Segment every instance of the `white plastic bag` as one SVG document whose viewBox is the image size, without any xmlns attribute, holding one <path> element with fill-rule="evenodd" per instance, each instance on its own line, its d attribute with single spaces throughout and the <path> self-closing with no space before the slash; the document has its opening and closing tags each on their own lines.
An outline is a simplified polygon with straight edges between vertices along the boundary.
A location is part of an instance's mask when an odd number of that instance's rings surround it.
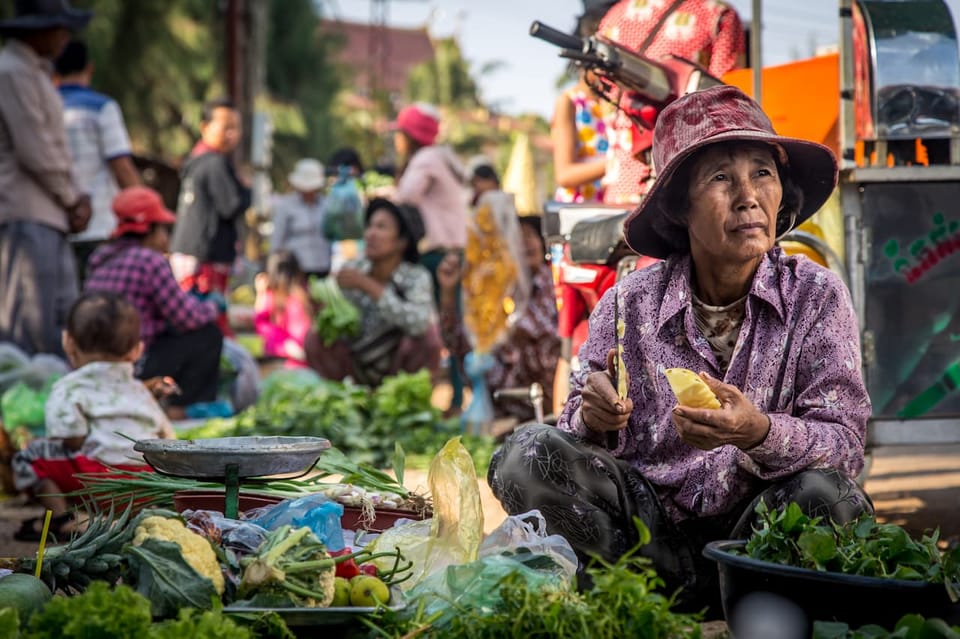
<svg viewBox="0 0 960 639">
<path fill-rule="evenodd" d="M 532 553 L 548 556 L 559 565 L 568 579 L 574 579 L 578 566 L 578 558 L 568 541 L 561 535 L 547 535 L 546 522 L 539 510 L 534 509 L 526 513 L 510 516 L 485 538 L 480 546 L 479 553 L 480 558 L 522 548 L 529 549 Z"/>
</svg>

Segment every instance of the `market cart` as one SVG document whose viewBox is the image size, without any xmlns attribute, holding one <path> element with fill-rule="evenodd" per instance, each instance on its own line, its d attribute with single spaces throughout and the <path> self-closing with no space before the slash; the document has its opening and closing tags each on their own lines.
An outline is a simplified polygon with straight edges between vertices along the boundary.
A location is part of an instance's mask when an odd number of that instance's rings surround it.
<svg viewBox="0 0 960 639">
<path fill-rule="evenodd" d="M 831 146 L 841 159 L 840 184 L 832 202 L 786 240 L 799 244 L 846 278 L 861 328 L 863 372 L 874 407 L 869 432 L 869 445 L 960 443 L 960 326 L 957 319 L 960 230 L 960 66 L 954 21 L 944 0 L 840 0 L 839 5 L 840 38 L 838 52 L 764 70 L 758 79 L 748 69 L 729 74 L 723 79 L 753 94 L 759 86 L 763 105 L 779 133 L 813 140 Z"/>
</svg>

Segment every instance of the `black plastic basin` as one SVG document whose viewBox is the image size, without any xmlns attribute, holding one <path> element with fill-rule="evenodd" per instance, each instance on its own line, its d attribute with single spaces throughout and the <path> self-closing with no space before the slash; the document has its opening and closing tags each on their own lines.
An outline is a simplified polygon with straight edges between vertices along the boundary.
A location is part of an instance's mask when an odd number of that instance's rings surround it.
<svg viewBox="0 0 960 639">
<path fill-rule="evenodd" d="M 927 618 L 938 617 L 952 623 L 960 623 L 960 604 L 951 603 L 943 585 L 926 582 L 888 579 L 819 571 L 757 560 L 731 551 L 744 552 L 745 540 L 712 541 L 704 548 L 703 555 L 718 563 L 721 598 L 725 616 L 734 636 L 739 637 L 737 625 L 742 626 L 751 603 L 756 603 L 758 608 L 770 602 L 788 615 L 796 613 L 799 618 L 797 622 L 805 627 L 795 635 L 809 637 L 814 621 L 844 621 L 853 628 L 868 624 L 876 624 L 891 630 L 902 616 L 909 613 L 920 614 Z"/>
</svg>

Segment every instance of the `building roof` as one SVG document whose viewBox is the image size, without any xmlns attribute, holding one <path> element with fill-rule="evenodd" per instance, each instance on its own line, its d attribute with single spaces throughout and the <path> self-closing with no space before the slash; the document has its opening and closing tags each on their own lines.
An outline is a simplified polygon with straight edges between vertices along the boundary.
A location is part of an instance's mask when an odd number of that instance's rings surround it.
<svg viewBox="0 0 960 639">
<path fill-rule="evenodd" d="M 338 48 L 336 55 L 338 61 L 354 69 L 352 86 L 356 92 L 367 93 L 372 87 L 371 80 L 377 81 L 378 87 L 392 93 L 403 92 L 410 69 L 421 63 L 434 59 L 434 48 L 426 27 L 411 29 L 397 28 L 343 21 L 321 20 L 320 32 L 336 34 L 344 38 L 343 46 Z"/>
</svg>

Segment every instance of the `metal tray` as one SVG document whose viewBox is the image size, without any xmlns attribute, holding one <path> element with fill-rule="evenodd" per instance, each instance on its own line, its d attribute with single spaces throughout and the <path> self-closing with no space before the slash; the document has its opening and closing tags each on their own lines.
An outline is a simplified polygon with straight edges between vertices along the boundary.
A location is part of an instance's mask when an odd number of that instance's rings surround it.
<svg viewBox="0 0 960 639">
<path fill-rule="evenodd" d="M 224 607 L 222 612 L 235 614 L 252 613 L 264 613 L 275 612 L 282 618 L 289 627 L 294 628 L 352 624 L 367 616 L 387 610 L 396 612 L 402 610 L 406 607 L 406 602 L 402 593 L 397 587 L 392 587 L 391 592 L 392 604 L 378 608 L 372 607 L 338 607 L 316 608 L 294 607 L 284 608 L 248 607 L 240 605 L 233 605 Z"/>
<path fill-rule="evenodd" d="M 238 466 L 237 478 L 262 477 L 307 472 L 330 446 L 330 441 L 314 437 L 249 436 L 190 440 L 151 439 L 137 441 L 134 445 L 134 450 L 143 454 L 146 461 L 158 472 L 181 477 L 219 479 L 226 477 L 228 465 L 234 464 Z"/>
</svg>

